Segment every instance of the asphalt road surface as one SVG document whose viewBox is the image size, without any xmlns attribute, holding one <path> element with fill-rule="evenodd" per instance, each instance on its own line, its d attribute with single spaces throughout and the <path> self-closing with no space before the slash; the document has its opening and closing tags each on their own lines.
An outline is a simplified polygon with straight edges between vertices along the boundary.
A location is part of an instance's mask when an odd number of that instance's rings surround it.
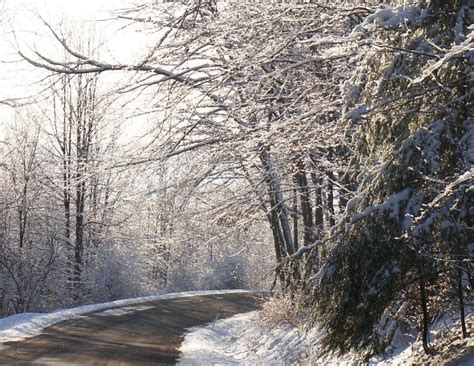
<svg viewBox="0 0 474 366">
<path fill-rule="evenodd" d="M 228 294 L 210 295 L 171 299 L 166 299 L 113 309 L 84 315 L 78 318 L 58 323 L 44 330 L 44 334 L 19 342 L 4 343 L 0 347 L 0 365 L 152 365 L 175 364 L 179 356 L 179 348 L 187 328 L 215 321 L 218 318 L 223 318 L 257 309 L 260 302 L 255 294 L 244 293 L 240 294 Z"/>
</svg>

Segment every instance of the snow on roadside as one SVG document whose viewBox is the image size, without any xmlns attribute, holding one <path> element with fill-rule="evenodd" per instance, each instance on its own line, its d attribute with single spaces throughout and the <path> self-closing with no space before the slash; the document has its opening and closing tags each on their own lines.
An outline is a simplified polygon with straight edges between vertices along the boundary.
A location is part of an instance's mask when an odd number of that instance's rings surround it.
<svg viewBox="0 0 474 366">
<path fill-rule="evenodd" d="M 180 298 L 205 295 L 211 295 L 254 292 L 246 290 L 218 290 L 214 291 L 195 291 L 165 294 L 119 300 L 111 302 L 79 306 L 79 307 L 56 311 L 51 313 L 24 313 L 15 315 L 0 319 L 0 344 L 6 342 L 19 341 L 41 334 L 42 330 L 54 324 L 62 321 L 79 317 L 87 313 L 97 312 L 102 310 L 126 306 L 164 299 Z M 134 311 L 144 310 L 146 307 L 135 307 L 115 309 L 109 310 L 100 315 L 122 315 Z"/>
<path fill-rule="evenodd" d="M 230 365 L 234 364 L 243 365 L 268 364 L 275 365 L 287 365 L 291 364 L 308 365 L 318 364 L 331 365 L 356 365 L 360 364 L 361 355 L 349 354 L 342 357 L 334 355 L 326 355 L 322 357 L 318 357 L 320 330 L 314 328 L 306 332 L 290 325 L 272 327 L 262 324 L 257 318 L 258 310 L 218 321 L 203 327 L 195 327 L 186 335 L 181 347 L 180 365 L 214 365 L 221 364 Z M 399 336 L 391 354 L 371 359 L 368 365 L 408 365 L 419 359 L 423 354 L 418 343 L 414 345 L 409 343 L 406 338 Z M 441 354 L 448 352 L 447 348 L 439 345 Z M 471 356 L 467 356 L 463 361 L 472 362 Z M 451 329 L 459 328 L 458 324 L 451 324 Z M 453 338 L 447 338 L 444 342 L 449 344 Z M 458 358 L 444 359 L 442 363 Z M 465 354 L 469 355 L 469 349 L 465 349 Z"/>
<path fill-rule="evenodd" d="M 241 314 L 221 320 L 203 327 L 193 327 L 185 337 L 180 349 L 182 353 L 178 363 L 182 365 L 212 365 L 221 364 L 230 365 L 234 364 L 243 365 L 265 364 L 282 365 L 304 363 L 304 359 L 308 357 L 308 352 L 313 351 L 317 345 L 319 334 L 317 329 L 306 332 L 295 327 L 282 325 L 271 328 L 256 321 L 257 311 Z M 351 355 L 339 358 L 328 357 L 317 359 L 312 358 L 311 363 L 320 362 L 326 364 L 351 365 L 356 363 Z"/>
</svg>

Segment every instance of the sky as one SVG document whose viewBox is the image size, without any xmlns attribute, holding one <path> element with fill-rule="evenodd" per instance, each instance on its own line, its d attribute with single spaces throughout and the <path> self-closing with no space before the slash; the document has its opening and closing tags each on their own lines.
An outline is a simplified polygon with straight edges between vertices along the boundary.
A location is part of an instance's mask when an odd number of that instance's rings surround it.
<svg viewBox="0 0 474 366">
<path fill-rule="evenodd" d="M 35 11 L 39 11 L 42 15 L 54 15 L 58 16 L 65 15 L 77 18 L 92 18 L 98 15 L 102 15 L 108 11 L 126 7 L 132 3 L 132 0 L 4 0 L 6 8 L 23 8 Z"/>
<path fill-rule="evenodd" d="M 80 37 L 92 29 L 101 42 L 107 42 L 100 50 L 100 59 L 110 62 L 133 63 L 138 55 L 146 54 L 149 43 L 154 41 L 148 36 L 129 28 L 119 31 L 123 24 L 106 20 L 113 18 L 113 12 L 121 9 L 128 8 L 142 1 L 138 0 L 0 0 L 0 100 L 35 95 L 44 87 L 36 83 L 45 75 L 42 71 L 35 69 L 21 60 L 17 53 L 18 48 L 29 55 L 33 55 L 33 51 L 37 50 L 44 54 L 56 59 L 60 59 L 63 51 L 46 27 L 41 23 L 41 18 L 50 24 L 57 31 L 64 28 L 68 31 L 72 29 L 73 35 L 76 31 Z M 2 126 L 6 120 L 11 120 L 14 112 L 11 108 L 0 104 L 0 142 L 2 135 Z M 111 83 L 115 81 L 115 75 L 107 75 Z"/>
<path fill-rule="evenodd" d="M 106 47 L 115 53 L 137 45 L 137 39 L 132 39 L 135 35 L 131 32 L 117 32 L 117 24 L 108 20 L 113 19 L 115 11 L 133 6 L 138 0 L 4 0 L 0 0 L 0 4 L 4 2 L 0 12 L 0 60 L 9 59 L 8 53 L 16 53 L 17 47 L 15 43 L 18 42 L 22 48 L 53 49 L 55 42 L 47 28 L 42 23 L 42 18 L 57 31 L 65 28 L 79 34 L 88 33 L 92 27 L 102 40 L 112 40 Z M 16 33 L 12 38 L 12 31 Z M 115 38 L 117 41 L 114 46 Z"/>
<path fill-rule="evenodd" d="M 57 31 L 65 29 L 81 36 L 85 33 L 91 33 L 92 27 L 100 41 L 107 41 L 105 50 L 121 58 L 133 53 L 130 49 L 142 47 L 146 44 L 145 39 L 141 41 L 137 39 L 138 35 L 129 29 L 125 32 L 118 30 L 119 26 L 124 26 L 108 20 L 114 19 L 114 12 L 122 9 L 131 7 L 141 0 L 0 0 L 0 61 L 11 61 L 19 58 L 16 53 L 19 46 L 23 51 L 37 49 L 43 52 L 52 52 L 57 58 L 58 45 L 47 28 L 42 22 L 42 18 Z"/>
</svg>

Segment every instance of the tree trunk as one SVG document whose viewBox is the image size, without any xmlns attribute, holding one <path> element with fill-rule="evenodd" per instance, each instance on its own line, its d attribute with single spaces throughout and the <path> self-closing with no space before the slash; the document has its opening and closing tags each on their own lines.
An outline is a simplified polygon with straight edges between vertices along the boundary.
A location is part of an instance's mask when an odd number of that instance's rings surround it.
<svg viewBox="0 0 474 366">
<path fill-rule="evenodd" d="M 278 217 L 274 211 L 269 210 L 264 206 L 269 224 L 272 232 L 274 244 L 275 253 L 277 264 L 281 263 L 283 255 L 282 251 L 283 243 L 279 227 Z M 281 285 L 283 286 L 285 282 L 285 277 L 283 271 L 277 271 L 277 275 Z"/>
<path fill-rule="evenodd" d="M 317 177 L 316 173 L 311 173 L 312 180 L 314 185 L 316 186 L 315 193 L 316 198 L 315 203 L 315 220 L 314 224 L 318 231 L 317 236 L 318 239 L 321 239 L 321 233 L 323 232 L 324 228 L 323 202 L 322 179 L 323 178 Z"/>
<path fill-rule="evenodd" d="M 314 235 L 314 227 L 312 207 L 311 203 L 310 194 L 307 177 L 305 172 L 303 163 L 298 163 L 298 170 L 295 176 L 299 187 L 300 193 L 301 208 L 303 220 L 304 230 L 304 245 L 308 245 L 312 244 L 315 240 Z"/>
<path fill-rule="evenodd" d="M 340 188 L 339 189 L 339 208 L 340 212 L 344 212 L 346 208 L 348 200 L 347 196 L 347 192 L 344 191 L 344 188 L 351 191 L 350 179 L 348 175 L 343 172 L 339 172 L 339 180 L 340 184 L 343 188 Z"/>
<path fill-rule="evenodd" d="M 271 211 L 275 210 L 278 215 L 283 238 L 288 255 L 292 254 L 296 251 L 292 235 L 288 211 L 286 206 L 278 177 L 273 167 L 271 156 L 269 151 L 269 147 L 265 146 L 261 146 L 260 159 L 264 168 L 265 178 L 268 188 L 268 192 L 271 204 L 272 204 Z"/>
<path fill-rule="evenodd" d="M 334 186 L 333 182 L 335 178 L 333 173 L 334 172 L 330 171 L 327 174 L 327 183 L 326 187 L 327 193 L 326 191 L 327 196 L 326 203 L 327 220 L 329 224 L 329 228 L 335 225 L 335 220 L 334 199 Z"/>
<path fill-rule="evenodd" d="M 422 312 L 422 340 L 423 348 L 426 354 L 430 354 L 433 352 L 429 346 L 429 320 L 427 304 L 426 286 L 425 283 L 424 272 L 420 263 L 418 266 L 419 283 L 420 299 L 420 305 Z"/>
<path fill-rule="evenodd" d="M 297 250 L 299 245 L 298 244 L 299 239 L 298 236 L 298 197 L 297 190 L 293 188 L 293 239 L 295 247 L 296 251 Z"/>
<path fill-rule="evenodd" d="M 84 243 L 83 244 L 84 234 L 83 230 L 84 226 L 84 193 L 82 190 L 82 182 L 76 186 L 76 216 L 75 235 L 74 258 L 74 275 L 73 280 L 74 292 L 73 294 L 74 300 L 79 300 L 80 296 L 80 289 L 81 285 L 83 259 Z"/>
<path fill-rule="evenodd" d="M 463 272 L 459 267 L 458 272 L 458 290 L 459 306 L 461 321 L 462 335 L 464 340 L 465 339 L 469 337 L 466 325 L 465 316 L 464 298 L 463 293 L 463 286 L 462 282 Z"/>
</svg>

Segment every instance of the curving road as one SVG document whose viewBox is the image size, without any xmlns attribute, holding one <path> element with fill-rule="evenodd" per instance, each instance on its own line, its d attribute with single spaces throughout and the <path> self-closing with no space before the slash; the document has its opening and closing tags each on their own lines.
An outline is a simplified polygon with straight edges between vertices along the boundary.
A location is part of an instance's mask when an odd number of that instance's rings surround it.
<svg viewBox="0 0 474 366">
<path fill-rule="evenodd" d="M 242 293 L 210 295 L 171 299 L 166 299 L 102 311 L 84 315 L 78 318 L 58 323 L 44 330 L 43 334 L 24 341 L 0 345 L 0 365 L 152 365 L 175 364 L 179 356 L 179 348 L 187 328 L 215 321 L 218 318 L 223 318 L 257 309 L 260 302 L 256 294 Z"/>
</svg>

